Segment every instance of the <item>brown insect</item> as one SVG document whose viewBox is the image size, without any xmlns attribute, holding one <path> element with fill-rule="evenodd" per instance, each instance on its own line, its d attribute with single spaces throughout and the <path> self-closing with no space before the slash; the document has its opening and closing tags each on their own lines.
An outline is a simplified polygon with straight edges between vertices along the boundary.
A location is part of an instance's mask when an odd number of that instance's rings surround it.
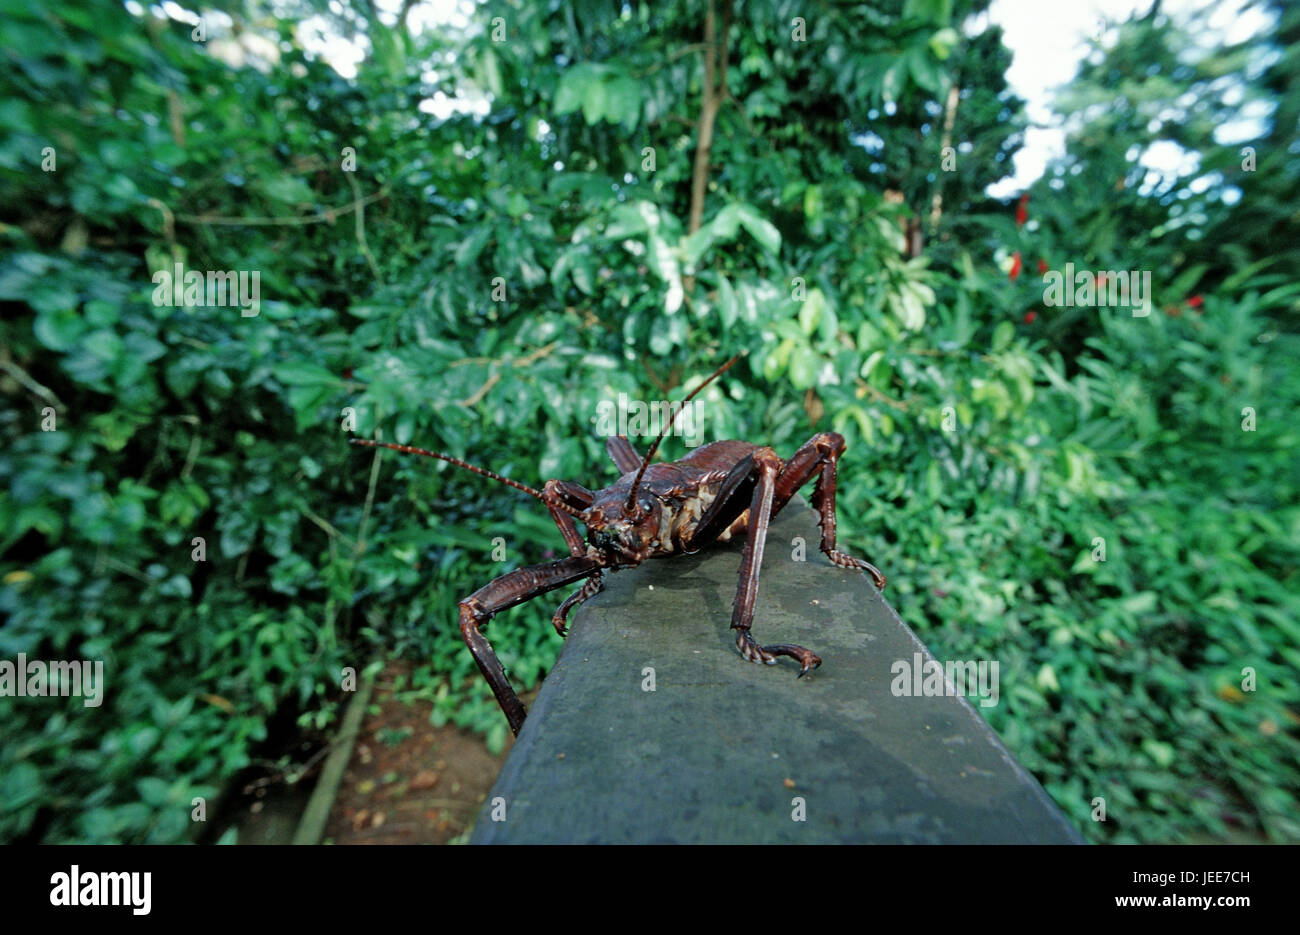
<svg viewBox="0 0 1300 935">
<path fill-rule="evenodd" d="M 784 461 L 771 448 L 740 441 L 718 441 L 698 447 L 676 462 L 650 464 L 656 450 L 686 403 L 740 359 L 734 356 L 680 403 L 643 459 L 624 435 L 609 437 L 605 448 L 622 475 L 615 484 L 595 492 L 570 481 L 548 480 L 541 491 L 447 455 L 409 446 L 352 438 L 353 443 L 434 457 L 530 494 L 546 504 L 571 554 L 566 558 L 509 572 L 459 602 L 459 629 L 516 735 L 527 716 L 482 628 L 499 612 L 556 589 L 586 579 L 582 586 L 560 604 L 551 621 L 563 637 L 571 609 L 602 591 L 604 573 L 636 566 L 647 559 L 694 553 L 716 541 L 728 541 L 734 535 L 746 535 L 731 623 L 740 653 L 749 661 L 773 664 L 783 655 L 800 662 L 800 677 L 821 664 L 821 659 L 809 649 L 789 644 L 757 645 L 750 633 L 769 521 L 806 483 L 815 479 L 812 502 L 820 517 L 822 551 L 838 566 L 866 571 L 881 589 L 887 580 L 875 566 L 836 549 L 836 462 L 845 449 L 844 437 L 834 432 L 819 433 Z M 575 520 L 586 527 L 586 541 L 578 531 Z"/>
</svg>

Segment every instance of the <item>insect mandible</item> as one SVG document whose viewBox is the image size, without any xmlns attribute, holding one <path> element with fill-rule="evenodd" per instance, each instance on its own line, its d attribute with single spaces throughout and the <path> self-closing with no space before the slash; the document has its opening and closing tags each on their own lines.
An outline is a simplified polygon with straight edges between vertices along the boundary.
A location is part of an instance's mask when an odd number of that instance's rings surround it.
<svg viewBox="0 0 1300 935">
<path fill-rule="evenodd" d="M 539 490 L 450 456 L 410 446 L 353 438 L 355 444 L 433 457 L 521 490 L 546 504 L 571 554 L 565 558 L 508 572 L 459 602 L 459 623 L 462 635 L 516 735 L 527 714 L 482 628 L 499 612 L 579 580 L 585 582 L 560 604 L 551 622 L 563 637 L 570 611 L 602 590 L 605 573 L 636 566 L 648 559 L 695 553 L 710 544 L 745 535 L 731 624 L 741 656 L 750 661 L 776 664 L 778 656 L 790 657 L 800 664 L 799 678 L 821 665 L 821 658 L 806 648 L 790 644 L 758 645 L 750 634 L 770 519 L 808 482 L 815 480 L 811 504 L 819 515 L 822 550 L 835 565 L 867 572 L 882 590 L 887 580 L 873 564 L 840 551 L 836 544 L 836 465 L 846 446 L 842 436 L 834 432 L 817 433 L 785 461 L 770 448 L 731 439 L 704 444 L 676 462 L 650 463 L 683 406 L 738 361 L 740 354 L 721 366 L 679 404 L 643 458 L 625 436 L 609 436 L 605 449 L 622 475 L 613 485 L 594 491 L 574 482 L 551 479 Z M 577 521 L 586 528 L 586 539 L 577 531 Z"/>
</svg>

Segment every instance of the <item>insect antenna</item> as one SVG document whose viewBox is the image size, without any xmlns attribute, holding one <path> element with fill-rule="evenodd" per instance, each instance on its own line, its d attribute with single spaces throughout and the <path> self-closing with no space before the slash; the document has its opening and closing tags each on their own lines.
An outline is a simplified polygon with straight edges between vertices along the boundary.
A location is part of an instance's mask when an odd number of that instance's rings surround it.
<svg viewBox="0 0 1300 935">
<path fill-rule="evenodd" d="M 747 353 L 747 351 L 736 355 L 722 365 L 698 387 L 683 399 L 673 411 L 668 421 L 646 454 L 639 468 L 631 488 L 626 504 L 626 508 L 629 512 L 634 509 L 636 493 L 643 475 L 660 444 L 687 403 Z"/>
<path fill-rule="evenodd" d="M 420 448 L 353 437 L 349 439 L 352 444 L 370 447 L 385 448 L 405 453 L 421 455 L 438 459 L 480 475 L 497 481 L 526 493 L 577 518 L 582 519 L 582 513 L 562 502 L 549 500 L 541 491 L 488 470 L 447 455 Z"/>
</svg>

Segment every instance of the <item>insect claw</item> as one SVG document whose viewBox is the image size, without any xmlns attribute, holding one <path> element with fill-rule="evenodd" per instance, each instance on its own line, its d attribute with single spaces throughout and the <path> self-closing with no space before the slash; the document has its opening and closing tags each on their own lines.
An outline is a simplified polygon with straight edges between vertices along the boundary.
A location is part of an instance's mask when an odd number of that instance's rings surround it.
<svg viewBox="0 0 1300 935">
<path fill-rule="evenodd" d="M 812 670 L 820 667 L 821 663 L 821 659 L 815 656 L 811 660 L 804 663 L 797 678 L 801 678 Z"/>
</svg>

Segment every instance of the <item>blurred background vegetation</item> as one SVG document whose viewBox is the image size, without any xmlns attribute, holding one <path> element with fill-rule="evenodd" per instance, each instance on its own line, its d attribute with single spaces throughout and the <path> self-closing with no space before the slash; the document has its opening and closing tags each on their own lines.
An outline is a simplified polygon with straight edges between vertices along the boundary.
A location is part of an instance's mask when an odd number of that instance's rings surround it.
<svg viewBox="0 0 1300 935">
<path fill-rule="evenodd" d="M 1201 16 L 1145 13 L 1109 29 L 1056 102 L 1068 149 L 1023 196 L 994 200 L 984 190 L 1008 174 L 1028 121 L 1004 79 L 1011 57 L 981 0 L 470 2 L 452 24 L 417 29 L 424 4 L 233 1 L 153 7 L 103 0 L 0 0 L 0 302 L 0 422 L 0 657 L 105 659 L 109 688 L 101 709 L 72 700 L 0 698 L 0 840 L 115 842 L 192 840 L 191 798 L 219 795 L 285 711 L 305 728 L 329 729 L 341 704 L 340 670 L 394 654 L 413 658 L 435 717 L 505 740 L 505 723 L 459 638 L 454 602 L 508 568 L 543 561 L 563 545 L 539 504 L 446 465 L 349 448 L 342 425 L 351 406 L 358 433 L 447 451 L 534 485 L 556 476 L 599 487 L 615 478 L 593 424 L 600 400 L 677 398 L 730 354 L 750 357 L 703 395 L 707 436 L 764 442 L 787 454 L 817 429 L 845 434 L 838 507 L 842 539 L 889 574 L 888 598 L 939 657 L 1001 661 L 1002 703 L 981 711 L 1084 833 L 1097 842 L 1300 839 L 1300 657 L 1296 191 L 1300 189 L 1300 7 L 1266 3 L 1268 31 L 1239 46 L 1225 45 Z M 1150 270 L 1153 310 L 1044 306 L 1042 270 Z M 262 308 L 155 306 L 151 275 L 178 261 L 190 269 L 259 271 Z M 543 599 L 498 618 L 491 637 L 518 686 L 535 686 L 560 648 Z M 1171 142 L 1192 157 L 1188 171 L 1159 174 L 1141 156 Z M 317 52 L 323 36 L 343 37 L 364 54 L 340 71 Z M 1219 129 L 1262 112 L 1253 139 L 1223 143 Z M 508 543 L 505 564 L 490 559 L 496 536 Z"/>
</svg>

